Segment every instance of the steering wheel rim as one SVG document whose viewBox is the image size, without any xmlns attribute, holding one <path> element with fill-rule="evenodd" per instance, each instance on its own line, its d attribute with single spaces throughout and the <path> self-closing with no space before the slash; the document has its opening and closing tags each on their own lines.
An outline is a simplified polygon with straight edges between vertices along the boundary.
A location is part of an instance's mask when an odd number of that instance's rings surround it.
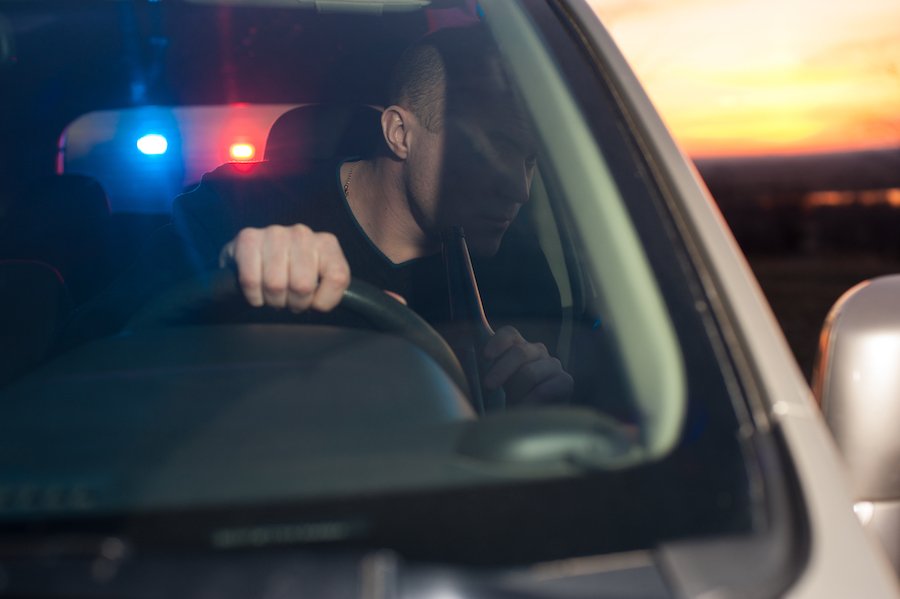
<svg viewBox="0 0 900 599">
<path fill-rule="evenodd" d="M 426 321 L 414 311 L 376 287 L 359 279 L 352 279 L 342 298 L 338 308 L 345 309 L 363 317 L 374 329 L 399 336 L 409 341 L 424 351 L 444 370 L 467 397 L 471 397 L 466 377 L 456 355 L 441 335 Z M 223 269 L 210 272 L 184 281 L 163 292 L 145 305 L 130 319 L 124 330 L 130 331 L 170 326 L 192 311 L 208 303 L 225 301 L 243 297 L 234 271 Z M 290 312 L 285 310 L 285 316 L 289 318 Z"/>
</svg>

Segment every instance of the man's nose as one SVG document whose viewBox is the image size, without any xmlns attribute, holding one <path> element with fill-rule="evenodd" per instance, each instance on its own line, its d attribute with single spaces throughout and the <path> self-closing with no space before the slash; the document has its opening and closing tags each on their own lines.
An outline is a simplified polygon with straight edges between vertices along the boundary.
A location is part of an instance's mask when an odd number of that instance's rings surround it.
<svg viewBox="0 0 900 599">
<path fill-rule="evenodd" d="M 523 204 L 529 200 L 531 179 L 531 169 L 523 162 L 517 162 L 515 163 L 507 164 L 498 178 L 497 183 L 500 189 L 496 190 L 500 196 L 510 203 Z"/>
</svg>

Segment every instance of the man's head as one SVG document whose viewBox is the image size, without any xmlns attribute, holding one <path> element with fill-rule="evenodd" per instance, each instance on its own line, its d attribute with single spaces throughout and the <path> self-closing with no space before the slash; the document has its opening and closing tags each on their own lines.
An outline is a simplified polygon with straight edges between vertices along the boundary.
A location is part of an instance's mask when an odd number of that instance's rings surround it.
<svg viewBox="0 0 900 599">
<path fill-rule="evenodd" d="M 428 36 L 406 51 L 396 66 L 391 86 L 391 105 L 385 110 L 382 123 L 390 155 L 401 164 L 406 195 L 413 214 L 426 234 L 438 236 L 441 228 L 450 225 L 463 225 L 471 248 L 479 254 L 494 254 L 507 228 L 528 196 L 534 164 L 534 145 L 529 128 L 501 66 L 499 57 L 485 31 L 477 27 L 442 30 Z"/>
</svg>

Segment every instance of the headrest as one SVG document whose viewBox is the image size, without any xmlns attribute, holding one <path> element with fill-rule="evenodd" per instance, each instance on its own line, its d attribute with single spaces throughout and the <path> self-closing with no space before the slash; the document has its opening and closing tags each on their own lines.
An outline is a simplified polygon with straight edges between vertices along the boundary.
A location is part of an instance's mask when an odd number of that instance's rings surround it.
<svg viewBox="0 0 900 599">
<path fill-rule="evenodd" d="M 364 105 L 343 105 L 311 104 L 295 108 L 281 115 L 272 126 L 266 144 L 264 160 L 282 162 L 315 161 L 354 156 L 371 157 L 383 142 L 379 109 Z"/>
<path fill-rule="evenodd" d="M 7 216 L 0 237 L 0 255 L 4 258 L 37 260 L 51 265 L 62 273 L 75 301 L 83 301 L 103 283 L 105 274 L 104 266 L 110 258 L 107 248 L 111 221 L 110 207 L 102 186 L 93 178 L 82 175 L 67 174 L 42 178 L 30 186 Z"/>
<path fill-rule="evenodd" d="M 76 174 L 65 174 L 45 177 L 38 180 L 30 186 L 23 195 L 18 204 L 11 209 L 7 219 L 11 226 L 7 233 L 16 236 L 26 236 L 31 239 L 47 234 L 57 234 L 61 231 L 89 231 L 108 221 L 110 214 L 110 205 L 103 187 L 92 177 Z"/>
</svg>

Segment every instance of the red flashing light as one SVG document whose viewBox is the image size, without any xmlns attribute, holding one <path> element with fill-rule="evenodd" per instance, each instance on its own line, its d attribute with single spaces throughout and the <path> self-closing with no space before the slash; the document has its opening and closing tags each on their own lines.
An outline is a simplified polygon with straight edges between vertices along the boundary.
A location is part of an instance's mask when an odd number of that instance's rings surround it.
<svg viewBox="0 0 900 599">
<path fill-rule="evenodd" d="M 229 149 L 229 154 L 232 159 L 236 161 L 249 161 L 253 159 L 256 153 L 256 149 L 254 145 L 249 143 L 233 143 Z"/>
</svg>

